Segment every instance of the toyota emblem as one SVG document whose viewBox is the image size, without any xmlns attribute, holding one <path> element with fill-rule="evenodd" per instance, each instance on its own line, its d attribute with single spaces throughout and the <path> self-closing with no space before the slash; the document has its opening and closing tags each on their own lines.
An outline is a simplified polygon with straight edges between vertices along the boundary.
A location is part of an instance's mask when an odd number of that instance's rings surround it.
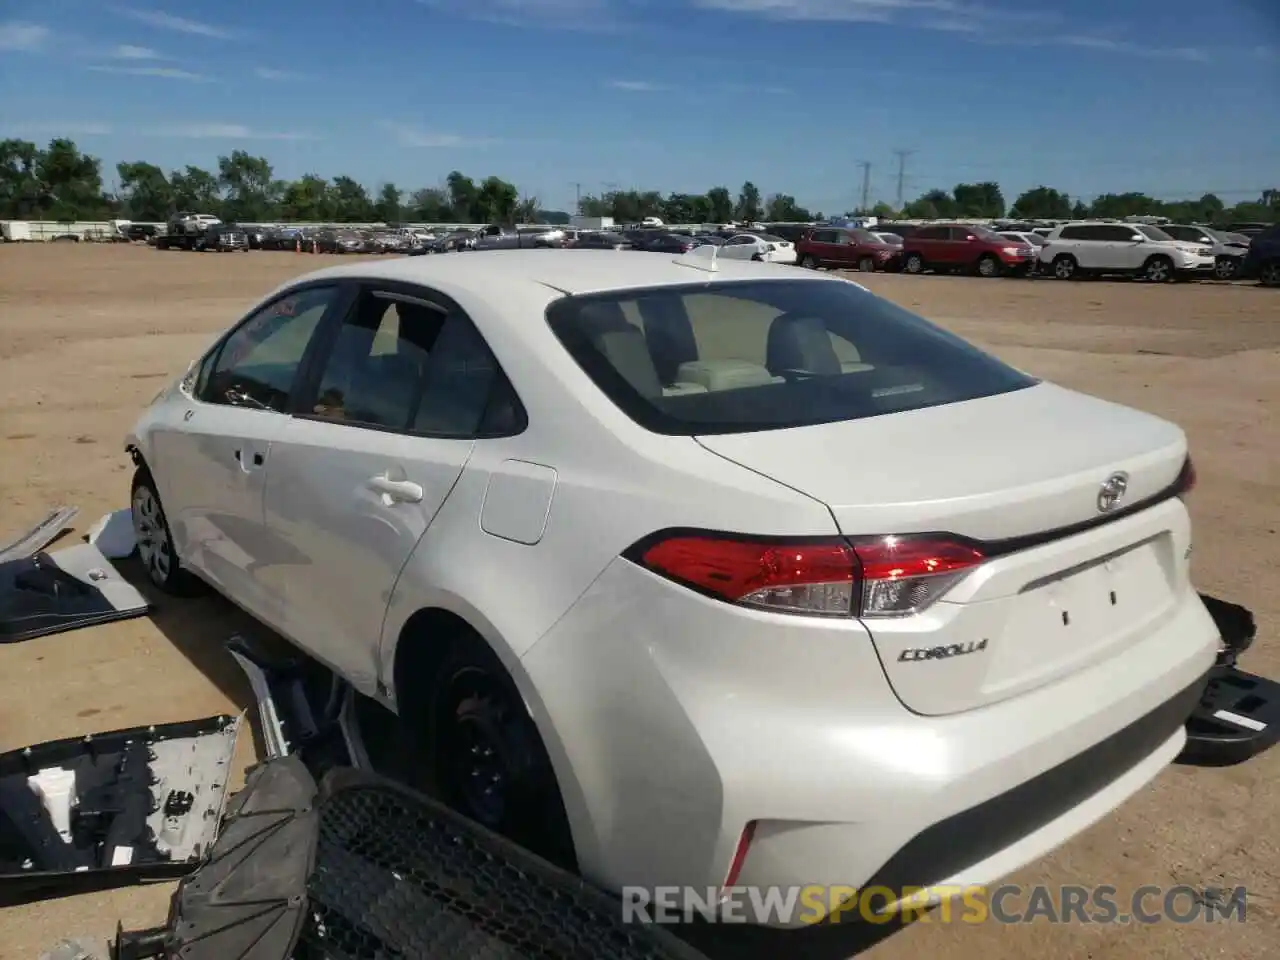
<svg viewBox="0 0 1280 960">
<path fill-rule="evenodd" d="M 1108 477 L 1102 484 L 1099 490 L 1096 502 L 1097 508 L 1100 513 L 1107 513 L 1113 511 L 1120 503 L 1126 494 L 1128 486 L 1128 474 L 1123 472 L 1117 472 Z"/>
</svg>

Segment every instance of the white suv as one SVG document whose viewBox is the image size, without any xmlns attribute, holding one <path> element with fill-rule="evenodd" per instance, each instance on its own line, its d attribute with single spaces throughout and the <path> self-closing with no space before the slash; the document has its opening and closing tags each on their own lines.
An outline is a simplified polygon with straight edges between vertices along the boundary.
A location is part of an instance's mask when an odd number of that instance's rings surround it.
<svg viewBox="0 0 1280 960">
<path fill-rule="evenodd" d="M 1215 263 L 1214 249 L 1203 245 L 1178 241 L 1157 227 L 1148 225 L 1098 222 L 1078 222 L 1059 226 L 1049 233 L 1046 245 L 1039 249 L 1039 261 L 1059 279 L 1070 279 L 1089 274 L 1135 274 L 1153 282 L 1168 282 L 1181 277 L 1200 275 L 1212 276 Z"/>
</svg>

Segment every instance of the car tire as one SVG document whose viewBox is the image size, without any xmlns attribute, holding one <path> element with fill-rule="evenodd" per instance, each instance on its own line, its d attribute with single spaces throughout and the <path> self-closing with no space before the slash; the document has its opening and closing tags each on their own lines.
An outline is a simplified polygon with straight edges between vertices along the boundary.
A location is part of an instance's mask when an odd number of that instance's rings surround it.
<svg viewBox="0 0 1280 960">
<path fill-rule="evenodd" d="M 1266 263 L 1262 264 L 1258 272 L 1259 281 L 1262 286 L 1269 287 L 1280 287 L 1280 260 L 1273 260 Z"/>
<path fill-rule="evenodd" d="M 865 272 L 870 273 L 875 272 L 876 266 L 874 258 L 868 256 L 864 256 L 858 260 L 857 265 L 859 272 Z"/>
<path fill-rule="evenodd" d="M 811 255 L 805 254 L 800 261 L 800 266 L 809 269 L 818 269 L 820 265 L 816 258 Z"/>
<path fill-rule="evenodd" d="M 1171 259 L 1165 256 L 1157 255 L 1149 258 L 1144 264 L 1142 270 L 1142 276 L 1148 281 L 1154 283 L 1168 283 L 1173 281 L 1176 277 L 1174 265 Z"/>
<path fill-rule="evenodd" d="M 1069 280 L 1077 278 L 1079 274 L 1078 263 L 1074 257 L 1068 254 L 1061 254 L 1054 258 L 1052 265 L 1055 278 L 1061 280 Z"/>
<path fill-rule="evenodd" d="M 908 254 L 905 259 L 903 267 L 904 272 L 917 275 L 922 274 L 925 270 L 926 265 L 921 255 L 917 253 Z"/>
<path fill-rule="evenodd" d="M 198 590 L 199 582 L 182 567 L 177 555 L 172 534 L 161 502 L 156 482 L 147 467 L 139 466 L 135 471 L 131 485 L 130 508 L 138 559 L 149 581 L 163 592 L 178 596 L 189 596 Z"/>
<path fill-rule="evenodd" d="M 987 278 L 999 277 L 1001 273 L 1001 267 L 1000 263 L 996 257 L 987 253 L 978 259 L 976 267 L 978 275 Z"/>
<path fill-rule="evenodd" d="M 555 864 L 576 872 L 577 866 L 571 832 L 559 786 L 543 741 L 516 685 L 496 655 L 480 637 L 464 632 L 445 641 L 449 645 L 433 675 L 435 679 L 426 707 L 427 740 L 424 746 L 432 785 L 445 803 L 465 816 L 531 850 Z"/>
<path fill-rule="evenodd" d="M 1234 279 L 1239 269 L 1239 261 L 1236 257 L 1220 256 L 1215 260 L 1214 271 L 1214 278 L 1225 281 Z"/>
</svg>

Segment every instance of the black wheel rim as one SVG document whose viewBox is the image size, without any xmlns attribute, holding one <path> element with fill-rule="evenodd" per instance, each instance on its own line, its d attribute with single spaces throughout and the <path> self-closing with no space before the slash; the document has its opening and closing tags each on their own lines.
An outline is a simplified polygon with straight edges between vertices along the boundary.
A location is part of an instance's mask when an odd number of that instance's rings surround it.
<svg viewBox="0 0 1280 960">
<path fill-rule="evenodd" d="M 521 726 L 521 715 L 509 692 L 492 675 L 481 669 L 470 668 L 455 675 L 450 683 L 443 707 L 441 749 L 441 768 L 442 784 L 449 799 L 461 812 L 489 828 L 505 832 L 513 812 L 513 794 L 526 783 L 534 762 L 533 750 Z"/>
</svg>

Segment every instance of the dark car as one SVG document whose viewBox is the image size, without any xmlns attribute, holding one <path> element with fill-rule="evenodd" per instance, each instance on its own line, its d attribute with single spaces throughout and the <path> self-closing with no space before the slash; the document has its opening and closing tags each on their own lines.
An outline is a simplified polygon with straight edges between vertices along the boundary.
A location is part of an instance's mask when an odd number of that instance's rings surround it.
<svg viewBox="0 0 1280 960">
<path fill-rule="evenodd" d="M 812 224 L 780 223 L 770 223 L 765 225 L 765 231 L 770 234 L 781 238 L 798 246 L 801 239 L 813 229 Z"/>
<path fill-rule="evenodd" d="M 1280 287 L 1280 224 L 1269 228 L 1253 236 L 1248 252 L 1240 265 L 1238 276 L 1244 279 L 1258 279 L 1263 286 Z"/>
<path fill-rule="evenodd" d="M 668 233 L 661 233 L 642 239 L 639 243 L 632 241 L 634 248 L 640 251 L 682 254 L 687 253 L 699 245 L 691 236 Z"/>
<path fill-rule="evenodd" d="M 905 239 L 921 228 L 919 224 L 909 224 L 880 221 L 874 229 L 877 232 L 889 232 Z"/>
<path fill-rule="evenodd" d="M 575 249 L 606 249 L 619 250 L 632 249 L 633 244 L 620 234 L 599 232 L 600 233 L 585 233 L 580 233 L 573 245 Z"/>
<path fill-rule="evenodd" d="M 250 247 L 247 233 L 241 228 L 233 225 L 223 224 L 216 224 L 207 228 L 201 236 L 195 241 L 194 250 L 208 252 L 224 252 L 249 251 Z"/>
<path fill-rule="evenodd" d="M 869 230 L 854 228 L 816 227 L 809 231 L 796 245 L 798 261 L 802 266 L 814 269 L 821 267 L 856 269 L 862 272 L 899 270 L 902 260 L 902 247 L 882 240 Z"/>
<path fill-rule="evenodd" d="M 127 239 L 131 241 L 150 241 L 158 235 L 158 229 L 156 225 L 152 224 L 135 224 L 128 225 L 125 229 L 124 234 Z"/>
<path fill-rule="evenodd" d="M 1274 225 L 1260 222 L 1236 222 L 1227 224 L 1220 228 L 1227 232 L 1242 234 L 1251 238 L 1256 236 L 1270 229 Z"/>
<path fill-rule="evenodd" d="M 967 224 L 930 224 L 915 231 L 903 241 L 903 268 L 905 272 L 917 274 L 930 270 L 937 272 L 958 271 L 971 272 L 986 277 L 996 277 L 1008 274 L 1027 275 L 1037 261 L 1037 250 L 1029 244 L 1015 244 L 985 226 Z"/>
</svg>

